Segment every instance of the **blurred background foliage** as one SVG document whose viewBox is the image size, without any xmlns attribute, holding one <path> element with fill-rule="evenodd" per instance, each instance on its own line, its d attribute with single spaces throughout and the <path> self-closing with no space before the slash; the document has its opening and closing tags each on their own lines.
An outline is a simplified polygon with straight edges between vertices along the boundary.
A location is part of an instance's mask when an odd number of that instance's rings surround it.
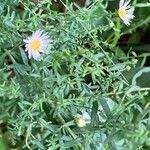
<svg viewBox="0 0 150 150">
<path fill-rule="evenodd" d="M 103 150 L 107 149 L 118 150 L 124 150 L 128 149 L 132 150 L 141 149 L 148 150 L 150 147 L 150 97 L 149 93 L 150 87 L 150 22 L 150 3 L 146 0 L 132 0 L 131 2 L 135 8 L 135 18 L 130 26 L 125 26 L 118 17 L 117 12 L 119 0 L 77 0 L 57 0 L 53 1 L 47 0 L 0 0 L 0 104 L 0 150 L 19 150 L 23 149 L 42 150 L 70 150 Z M 39 28 L 48 31 L 53 41 L 53 49 L 48 48 L 39 61 L 29 60 L 24 50 L 23 38 L 24 39 Z M 82 128 L 78 126 L 74 116 L 81 113 L 85 111 L 91 116 L 91 122 Z"/>
</svg>

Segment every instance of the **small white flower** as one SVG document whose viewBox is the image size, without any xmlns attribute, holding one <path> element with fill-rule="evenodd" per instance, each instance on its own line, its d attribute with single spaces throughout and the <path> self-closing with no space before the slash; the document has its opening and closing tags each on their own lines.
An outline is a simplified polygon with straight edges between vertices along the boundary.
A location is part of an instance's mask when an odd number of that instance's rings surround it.
<svg viewBox="0 0 150 150">
<path fill-rule="evenodd" d="M 77 113 L 74 117 L 76 123 L 78 127 L 82 127 L 86 126 L 86 120 L 83 119 L 82 115 L 78 114 Z"/>
<path fill-rule="evenodd" d="M 88 113 L 84 111 L 83 113 L 82 111 L 82 115 L 78 114 L 75 115 L 75 119 L 76 123 L 78 126 L 79 127 L 85 127 L 87 123 L 88 125 L 91 121 L 91 118 Z"/>
<path fill-rule="evenodd" d="M 26 43 L 25 46 L 25 51 L 28 52 L 28 56 L 30 60 L 31 58 L 32 57 L 37 60 L 37 58 L 38 60 L 42 52 L 43 53 L 45 51 L 50 41 L 50 36 L 49 38 L 48 32 L 47 32 L 43 34 L 44 31 L 39 29 L 40 30 L 38 30 L 32 34 L 33 35 L 29 37 L 25 40 L 23 41 Z"/>
<path fill-rule="evenodd" d="M 119 5 L 118 14 L 121 19 L 122 19 L 125 24 L 126 25 L 130 25 L 131 20 L 136 16 L 133 15 L 134 9 L 134 8 L 129 5 L 130 1 L 131 0 L 120 0 Z"/>
<path fill-rule="evenodd" d="M 85 127 L 86 125 L 86 121 L 82 118 L 78 118 L 76 124 L 77 122 L 78 127 Z"/>
</svg>

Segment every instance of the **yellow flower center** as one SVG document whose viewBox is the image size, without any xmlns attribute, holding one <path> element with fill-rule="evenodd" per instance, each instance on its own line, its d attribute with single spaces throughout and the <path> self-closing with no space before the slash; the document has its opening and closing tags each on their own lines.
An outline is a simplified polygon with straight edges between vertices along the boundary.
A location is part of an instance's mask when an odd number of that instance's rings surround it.
<svg viewBox="0 0 150 150">
<path fill-rule="evenodd" d="M 30 48 L 34 51 L 39 51 L 39 50 L 41 46 L 41 41 L 39 39 L 36 39 L 32 40 L 30 44 Z"/>
<path fill-rule="evenodd" d="M 127 13 L 126 12 L 125 8 L 121 7 L 120 9 L 119 7 L 118 13 L 120 17 L 125 17 Z"/>
</svg>

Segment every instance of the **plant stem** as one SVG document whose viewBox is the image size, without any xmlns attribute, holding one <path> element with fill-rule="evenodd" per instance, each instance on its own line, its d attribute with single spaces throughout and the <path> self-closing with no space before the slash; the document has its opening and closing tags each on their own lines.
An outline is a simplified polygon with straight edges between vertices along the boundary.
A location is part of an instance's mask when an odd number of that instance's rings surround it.
<svg viewBox="0 0 150 150">
<path fill-rule="evenodd" d="M 72 137 L 74 139 L 78 138 L 77 137 L 77 135 L 68 127 L 64 127 L 69 133 Z M 65 125 L 65 121 L 61 115 L 59 113 L 58 117 L 63 125 L 64 123 Z M 78 145 L 79 150 L 82 150 L 83 148 L 81 144 Z"/>
</svg>

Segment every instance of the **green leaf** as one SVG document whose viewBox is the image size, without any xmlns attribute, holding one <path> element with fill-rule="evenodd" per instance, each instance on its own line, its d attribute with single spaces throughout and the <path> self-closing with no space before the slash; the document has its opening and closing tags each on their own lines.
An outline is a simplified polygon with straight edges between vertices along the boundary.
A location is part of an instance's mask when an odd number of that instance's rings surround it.
<svg viewBox="0 0 150 150">
<path fill-rule="evenodd" d="M 36 141 L 35 139 L 34 144 L 38 145 L 36 146 L 42 150 L 46 149 L 45 148 L 41 142 L 37 140 Z"/>
<path fill-rule="evenodd" d="M 19 48 L 21 55 L 23 61 L 25 65 L 28 65 L 28 60 L 27 56 L 25 52 L 22 48 Z"/>
<path fill-rule="evenodd" d="M 60 146 L 63 148 L 70 148 L 76 145 L 80 144 L 81 140 L 81 138 L 77 138 L 77 139 L 72 140 L 68 142 L 66 142 Z"/>
<path fill-rule="evenodd" d="M 138 85 L 138 84 L 143 86 L 146 85 L 144 86 L 148 85 L 146 86 L 150 87 L 150 77 L 149 79 L 150 71 L 150 67 L 145 67 L 143 68 L 134 75 L 132 81 L 132 85 Z M 140 78 L 140 80 L 137 79 Z"/>
<path fill-rule="evenodd" d="M 27 70 L 28 72 L 31 68 L 28 66 L 23 65 L 18 63 L 15 63 L 12 65 L 20 75 L 28 75 Z"/>
<path fill-rule="evenodd" d="M 113 119 L 113 114 L 112 114 L 110 109 L 105 98 L 101 97 L 99 98 L 100 100 L 100 102 L 103 109 L 108 119 Z"/>
<path fill-rule="evenodd" d="M 0 150 L 7 150 L 6 147 L 5 143 L 4 143 L 1 133 L 0 136 Z"/>
<path fill-rule="evenodd" d="M 146 2 L 148 3 L 138 3 L 133 6 L 135 7 L 150 7 L 150 3 Z"/>
<path fill-rule="evenodd" d="M 94 126 L 98 125 L 99 121 L 99 118 L 97 112 L 98 114 L 98 103 L 99 102 L 95 101 L 93 103 L 91 115 L 91 122 L 92 126 Z"/>
</svg>

